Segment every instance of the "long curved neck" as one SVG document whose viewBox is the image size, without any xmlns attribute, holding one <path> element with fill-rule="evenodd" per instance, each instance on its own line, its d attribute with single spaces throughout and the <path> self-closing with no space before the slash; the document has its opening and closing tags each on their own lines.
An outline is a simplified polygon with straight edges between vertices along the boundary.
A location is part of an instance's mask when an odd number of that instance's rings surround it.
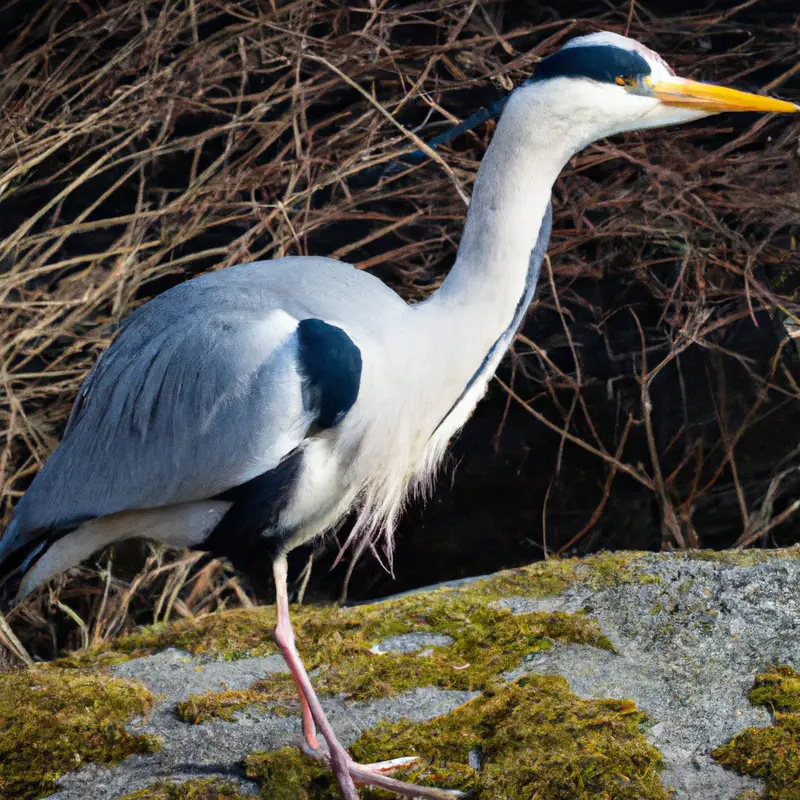
<svg viewBox="0 0 800 800">
<path fill-rule="evenodd" d="M 585 145 L 588 137 L 550 109 L 558 106 L 558 98 L 534 86 L 525 86 L 512 94 L 480 166 L 455 263 L 437 293 L 416 307 L 421 343 L 427 342 L 429 357 L 419 362 L 426 383 L 441 396 L 441 404 L 456 403 L 476 383 L 484 385 L 496 368 L 532 298 L 541 262 L 549 240 L 549 204 L 553 183 L 570 156 Z M 436 354 L 430 353 L 433 341 Z"/>
<path fill-rule="evenodd" d="M 550 223 L 546 213 L 554 180 L 576 147 L 574 130 L 547 112 L 554 98 L 534 87 L 525 87 L 512 95 L 481 165 L 455 263 L 439 290 L 430 299 L 410 307 L 401 317 L 402 328 L 392 328 L 389 347 L 394 357 L 383 360 L 387 370 L 379 371 L 382 427 L 390 426 L 379 454 L 363 463 L 390 465 L 364 479 L 376 486 L 375 495 L 394 515 L 405 490 L 393 491 L 391 487 L 404 486 L 412 475 L 417 486 L 424 486 L 445 453 L 447 442 L 468 418 L 502 357 L 524 312 L 545 247 Z M 396 414 L 386 414 L 386 380 L 391 381 L 399 364 L 405 380 L 393 383 Z"/>
<path fill-rule="evenodd" d="M 479 308 L 482 314 L 504 326 L 509 324 L 515 308 L 525 290 L 530 258 L 550 199 L 553 183 L 566 162 L 581 144 L 549 114 L 545 97 L 537 98 L 536 87 L 525 87 L 510 98 L 491 143 L 480 166 L 455 263 L 442 285 L 429 302 L 440 309 L 470 306 Z"/>
</svg>

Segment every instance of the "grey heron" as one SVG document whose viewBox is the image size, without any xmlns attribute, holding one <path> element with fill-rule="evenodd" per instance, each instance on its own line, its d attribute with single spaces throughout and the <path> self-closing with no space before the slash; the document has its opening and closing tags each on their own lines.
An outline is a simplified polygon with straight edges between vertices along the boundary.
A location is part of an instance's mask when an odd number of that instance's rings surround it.
<svg viewBox="0 0 800 800">
<path fill-rule="evenodd" d="M 351 510 L 358 514 L 351 538 L 390 535 L 408 492 L 427 488 L 452 437 L 467 421 L 507 349 L 533 297 L 551 230 L 551 186 L 568 160 L 591 142 L 620 132 L 683 123 L 723 111 L 798 112 L 794 103 L 679 78 L 656 53 L 631 39 L 609 32 L 575 38 L 537 64 L 533 77 L 510 95 L 479 170 L 454 265 L 438 290 L 427 300 L 411 306 L 374 276 L 328 258 L 290 257 L 239 265 L 194 278 L 149 301 L 128 317 L 81 387 L 61 442 L 17 505 L 0 543 L 3 593 L 17 601 L 41 583 L 115 541 L 138 535 L 221 554 L 247 569 L 271 558 L 276 590 L 277 624 L 273 634 L 294 678 L 301 701 L 305 751 L 331 765 L 344 800 L 357 800 L 357 784 L 377 785 L 409 797 L 442 798 L 452 794 L 399 782 L 376 766 L 355 764 L 336 738 L 298 654 L 289 617 L 286 556 L 291 549 L 327 532 Z"/>
</svg>

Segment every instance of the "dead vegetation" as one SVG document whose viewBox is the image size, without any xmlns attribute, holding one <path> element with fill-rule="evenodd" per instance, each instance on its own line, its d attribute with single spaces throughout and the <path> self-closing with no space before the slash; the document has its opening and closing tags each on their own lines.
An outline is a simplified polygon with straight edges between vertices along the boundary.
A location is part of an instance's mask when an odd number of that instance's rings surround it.
<svg viewBox="0 0 800 800">
<path fill-rule="evenodd" d="M 432 291 L 453 258 L 471 185 L 492 129 L 492 122 L 440 149 L 428 163 L 385 172 L 384 167 L 529 77 L 538 58 L 572 36 L 600 28 L 627 32 L 655 48 L 684 75 L 768 91 L 798 101 L 800 24 L 794 4 L 753 0 L 732 7 L 720 1 L 690 15 L 633 1 L 536 4 L 444 0 L 422 3 L 333 3 L 316 0 L 135 0 L 31 3 L 9 0 L 2 9 L 7 41 L 0 54 L 0 432 L 1 521 L 56 444 L 78 385 L 113 334 L 115 324 L 140 302 L 192 275 L 239 262 L 297 254 L 329 255 L 374 270 L 412 301 Z M 547 543 L 547 504 L 541 517 L 544 552 L 576 551 L 592 531 L 622 477 L 643 487 L 658 502 L 662 547 L 691 548 L 718 542 L 697 523 L 696 511 L 732 501 L 739 517 L 727 544 L 771 544 L 778 529 L 794 537 L 798 474 L 794 440 L 798 419 L 797 355 L 800 215 L 800 121 L 747 116 L 719 118 L 659 135 L 632 135 L 596 144 L 573 160 L 555 188 L 554 235 L 538 301 L 500 379 L 508 397 L 561 438 L 549 471 L 557 494 L 565 448 L 575 446 L 604 466 L 596 503 L 569 535 Z M 80 647 L 129 628 L 134 622 L 200 614 L 250 600 L 225 565 L 199 556 L 150 551 L 140 572 L 126 573 L 110 556 L 29 600 L 11 624 L 41 658 L 66 642 Z M 767 470 L 753 452 L 777 437 Z"/>
</svg>

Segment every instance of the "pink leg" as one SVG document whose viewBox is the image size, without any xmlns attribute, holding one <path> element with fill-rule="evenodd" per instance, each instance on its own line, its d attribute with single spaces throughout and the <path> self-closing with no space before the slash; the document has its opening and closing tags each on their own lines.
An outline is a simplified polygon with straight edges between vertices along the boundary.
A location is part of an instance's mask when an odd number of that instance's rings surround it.
<svg viewBox="0 0 800 800">
<path fill-rule="evenodd" d="M 280 557 L 275 560 L 273 567 L 276 589 L 277 622 L 273 636 L 281 651 L 293 676 L 303 707 L 307 708 L 311 717 L 311 731 L 315 720 L 330 749 L 329 761 L 344 800 L 358 800 L 358 794 L 348 769 L 347 754 L 338 742 L 311 684 L 297 649 L 289 615 L 289 610 L 287 586 L 287 565 L 285 557 Z M 317 742 L 316 748 L 308 738 L 309 731 L 304 712 L 304 729 L 309 746 L 313 752 L 321 752 Z M 316 743 L 316 738 L 312 735 L 312 739 Z"/>
<path fill-rule="evenodd" d="M 312 713 L 302 687 L 301 676 L 294 658 L 286 655 L 289 650 L 295 651 L 293 633 L 288 616 L 288 602 L 285 620 L 280 610 L 283 604 L 278 597 L 278 625 L 272 634 L 283 653 L 293 678 L 301 704 L 302 712 L 302 727 L 307 746 L 312 752 L 321 751 L 321 746 L 316 736 L 316 729 Z M 282 633 L 277 633 L 280 625 Z M 281 644 L 281 640 L 285 643 L 286 647 Z"/>
<path fill-rule="evenodd" d="M 305 739 L 309 748 L 315 752 L 321 749 L 320 743 L 316 737 L 316 728 L 311 710 L 304 694 L 301 689 L 296 672 L 290 668 L 294 681 L 298 691 L 298 695 L 302 706 L 302 726 Z"/>
<path fill-rule="evenodd" d="M 308 747 L 306 751 L 310 756 L 328 763 L 338 783 L 343 800 L 359 800 L 355 783 L 381 787 L 405 797 L 427 800 L 452 800 L 462 794 L 408 784 L 391 778 L 382 773 L 402 766 L 416 759 L 399 759 L 374 765 L 363 765 L 355 763 L 336 737 L 312 685 L 296 647 L 294 635 L 290 620 L 287 587 L 287 566 L 285 557 L 280 557 L 275 560 L 273 567 L 276 589 L 277 622 L 273 635 L 293 676 L 303 708 L 303 730 Z M 329 753 L 324 753 L 315 735 L 314 722 L 327 744 Z"/>
<path fill-rule="evenodd" d="M 316 737 L 316 732 L 312 714 L 304 695 L 298 689 L 298 694 L 301 700 L 303 721 L 302 725 L 305 738 L 308 745 L 312 750 L 320 750 L 320 744 Z M 294 683 L 297 685 L 296 678 Z"/>
</svg>

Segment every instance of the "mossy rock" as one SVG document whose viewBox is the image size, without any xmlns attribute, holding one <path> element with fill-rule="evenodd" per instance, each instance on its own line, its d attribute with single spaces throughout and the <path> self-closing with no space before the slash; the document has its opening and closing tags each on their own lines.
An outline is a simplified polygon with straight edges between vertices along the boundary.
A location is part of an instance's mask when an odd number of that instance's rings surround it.
<svg viewBox="0 0 800 800">
<path fill-rule="evenodd" d="M 757 676 L 749 697 L 753 704 L 767 707 L 773 714 L 773 725 L 765 728 L 748 728 L 736 736 L 727 744 L 713 751 L 714 758 L 724 766 L 743 774 L 764 780 L 766 784 L 765 800 L 798 800 L 800 796 L 800 674 L 790 667 L 780 666 Z"/>
<path fill-rule="evenodd" d="M 402 756 L 419 756 L 419 763 L 400 778 L 421 784 L 465 791 L 478 800 L 666 800 L 670 796 L 660 781 L 661 756 L 648 742 L 640 728 L 645 719 L 630 700 L 583 700 L 572 694 L 563 678 L 534 675 L 516 682 L 488 689 L 480 697 L 446 715 L 421 724 L 405 722 L 383 724 L 363 735 L 349 750 L 362 764 Z M 247 775 L 261 782 L 262 797 L 277 800 L 334 800 L 339 797 L 329 772 L 291 747 L 273 753 L 253 755 L 247 761 Z M 375 790 L 363 790 L 363 798 L 390 798 L 389 794 Z"/>
<path fill-rule="evenodd" d="M 338 635 L 344 639 L 361 630 L 361 641 L 375 643 L 388 636 L 422 630 L 449 633 L 460 626 L 459 612 L 468 613 L 477 607 L 490 607 L 494 601 L 516 594 L 531 598 L 558 596 L 576 582 L 596 589 L 628 583 L 653 583 L 659 579 L 637 571 L 637 563 L 644 553 L 603 553 L 583 559 L 555 559 L 501 572 L 491 577 L 454 588 L 445 588 L 350 608 L 301 606 L 292 608 L 292 619 L 297 633 L 298 645 L 306 657 L 319 649 L 320 643 L 329 650 Z M 149 626 L 100 646 L 62 659 L 61 666 L 107 666 L 129 658 L 161 651 L 169 647 L 234 660 L 239 658 L 277 653 L 270 633 L 276 622 L 273 606 L 211 614 L 200 619 L 185 619 L 174 623 Z M 590 638 L 610 644 L 596 629 Z"/>
<path fill-rule="evenodd" d="M 595 621 L 581 613 L 570 614 L 556 612 L 516 614 L 495 604 L 499 599 L 518 593 L 538 598 L 562 591 L 578 578 L 601 582 L 634 580 L 631 555 L 617 556 L 606 555 L 585 561 L 572 560 L 549 562 L 509 571 L 459 588 L 437 590 L 359 607 L 298 607 L 291 610 L 299 649 L 319 691 L 361 701 L 394 695 L 416 687 L 433 686 L 446 689 L 481 690 L 499 674 L 517 667 L 525 655 L 552 647 L 555 642 L 586 644 L 610 650 L 614 648 Z M 273 608 L 237 610 L 143 629 L 101 648 L 62 659 L 62 666 L 106 666 L 131 657 L 153 653 L 172 647 L 194 653 L 231 660 L 277 653 L 270 633 L 276 621 Z M 417 632 L 447 635 L 453 643 L 432 648 L 430 655 L 422 660 L 414 653 L 377 657 L 371 649 L 388 637 Z M 269 692 L 282 694 L 276 683 L 263 697 L 242 695 L 219 697 L 219 715 L 226 719 L 249 703 L 269 702 Z M 194 698 L 179 711 L 182 717 L 196 722 L 214 715 L 213 698 Z"/>
<path fill-rule="evenodd" d="M 247 690 L 230 690 L 191 695 L 177 704 L 176 713 L 179 719 L 190 724 L 199 724 L 213 718 L 234 721 L 237 713 L 251 707 L 255 707 L 262 711 L 269 711 L 277 715 L 283 715 L 299 713 L 299 705 L 296 688 L 290 674 L 279 673 L 262 680 L 257 681 Z"/>
<path fill-rule="evenodd" d="M 147 712 L 153 704 L 153 697 L 144 686 L 135 682 L 96 674 L 41 668 L 0 674 L 0 797 L 10 800 L 25 800 L 44 796 L 55 789 L 57 778 L 87 762 L 114 763 L 132 754 L 154 752 L 160 744 L 152 736 L 135 736 L 125 729 L 126 722 Z"/>
<path fill-rule="evenodd" d="M 253 796 L 241 794 L 236 784 L 232 782 L 226 782 L 213 779 L 206 780 L 191 780 L 181 783 L 166 781 L 159 782 L 145 789 L 125 796 L 119 800 L 245 800 Z"/>
<path fill-rule="evenodd" d="M 757 676 L 755 682 L 754 687 L 749 694 L 749 698 L 752 704 L 767 707 L 770 711 L 781 712 L 800 712 L 800 674 L 790 667 L 786 666 L 774 667 L 771 671 Z"/>
<path fill-rule="evenodd" d="M 730 715 L 725 734 L 696 741 L 724 741 L 745 724 L 758 725 L 760 710 L 737 725 L 732 703 L 741 703 L 741 682 L 729 698 L 724 689 L 755 668 L 749 659 L 770 629 L 771 587 L 796 577 L 797 563 L 776 552 L 776 566 L 705 559 L 703 554 L 662 556 L 627 553 L 540 563 L 465 584 L 435 589 L 353 608 L 308 607 L 292 608 L 298 643 L 317 690 L 339 709 L 362 703 L 354 754 L 362 761 L 417 754 L 422 760 L 404 779 L 472 790 L 477 798 L 578 798 L 612 800 L 667 798 L 659 777 L 660 759 L 639 729 L 644 719 L 630 700 L 579 700 L 558 675 L 567 675 L 583 696 L 644 697 L 631 669 L 643 667 L 660 677 L 660 660 L 648 655 L 672 647 L 693 665 L 692 636 L 679 641 L 664 625 L 705 637 L 707 625 L 723 648 L 736 646 L 724 624 L 716 631 L 715 586 L 724 594 L 755 583 L 748 609 L 731 617 L 738 630 L 756 608 L 761 622 L 750 635 L 735 677 L 727 667 L 714 674 L 724 699 L 718 713 Z M 224 781 L 247 755 L 249 773 L 262 782 L 264 797 L 318 800 L 339 797 L 328 771 L 293 747 L 257 757 L 251 754 L 268 740 L 252 735 L 263 725 L 272 746 L 294 740 L 300 725 L 277 717 L 299 712 L 291 677 L 284 672 L 270 633 L 275 621 L 274 608 L 240 609 L 142 629 L 95 650 L 66 656 L 52 667 L 29 674 L 115 687 L 112 673 L 142 680 L 165 700 L 151 713 L 148 730 L 166 730 L 164 751 L 144 767 L 144 783 L 162 776 L 203 778 L 189 783 L 156 783 L 133 796 L 157 800 L 243 789 L 206 781 L 211 774 Z M 23 761 L 0 764 L 0 795 L 32 799 L 54 788 L 56 777 L 90 760 L 109 762 L 157 744 L 124 731 L 125 720 L 146 712 L 153 698 L 148 699 L 112 715 L 101 689 L 87 689 L 85 702 L 63 701 L 64 708 L 98 702 L 97 718 L 69 735 L 89 738 L 71 747 L 76 756 L 48 762 L 53 774 L 28 776 L 17 786 Z M 800 798 L 795 777 L 766 754 L 794 748 L 800 676 L 787 668 L 777 668 L 759 678 L 750 698 L 777 714 L 768 740 L 755 739 L 740 771 L 766 778 L 775 798 Z M 662 732 L 654 741 L 671 745 L 681 734 L 668 692 L 661 706 L 649 707 Z M 201 762 L 220 770 L 185 773 L 185 753 L 218 741 L 220 756 Z M 141 759 L 115 767 L 114 779 L 121 793 L 142 785 Z M 426 719 L 463 701 L 475 692 L 475 701 L 432 721 L 377 724 L 381 717 Z M 94 770 L 69 778 L 69 797 L 87 797 Z M 590 662 L 596 676 L 621 668 L 616 678 L 598 688 L 581 682 Z M 668 748 L 670 774 L 692 775 L 696 765 L 678 763 Z M 438 712 L 408 698 L 432 691 Z M 626 641 L 644 635 L 650 649 L 627 652 Z M 620 641 L 617 652 L 590 614 L 597 617 Z M 758 788 L 731 773 L 733 792 Z M 554 676 L 529 675 L 515 683 L 502 683 L 538 668 Z M 39 693 L 44 710 L 57 691 Z M 781 629 L 787 642 L 793 642 L 789 619 Z M 52 728 L 51 720 L 42 717 L 31 727 Z M 239 661 L 257 655 L 257 664 Z M 35 763 L 36 752 L 22 758 Z"/>
<path fill-rule="evenodd" d="M 478 691 L 493 683 L 501 673 L 516 668 L 527 654 L 551 648 L 554 642 L 588 644 L 605 649 L 613 648 L 596 623 L 584 615 L 558 612 L 519 614 L 493 606 L 491 600 L 479 594 L 438 592 L 406 598 L 383 605 L 350 609 L 324 608 L 298 609 L 294 614 L 298 638 L 308 670 L 313 672 L 315 686 L 320 692 L 362 701 L 397 695 L 410 689 L 429 686 L 447 689 Z M 216 692 L 190 696 L 176 711 L 183 721 L 198 723 L 215 716 L 231 721 L 237 712 L 253 704 L 281 713 L 291 713 L 296 695 L 291 679 L 285 674 L 275 674 L 255 683 L 248 691 Z M 451 644 L 430 648 L 427 656 L 421 659 L 416 652 L 376 654 L 372 648 L 389 636 L 415 632 L 447 634 Z M 248 612 L 232 612 L 233 629 L 238 629 Z"/>
</svg>

